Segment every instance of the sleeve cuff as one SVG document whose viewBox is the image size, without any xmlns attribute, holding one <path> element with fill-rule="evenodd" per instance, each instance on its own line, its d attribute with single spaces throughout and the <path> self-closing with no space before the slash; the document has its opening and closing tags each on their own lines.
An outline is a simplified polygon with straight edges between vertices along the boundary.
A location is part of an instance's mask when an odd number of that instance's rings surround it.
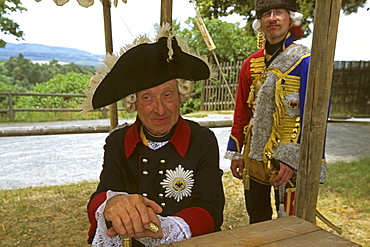
<svg viewBox="0 0 370 247">
<path fill-rule="evenodd" d="M 191 207 L 183 210 L 178 213 L 173 215 L 173 216 L 177 216 L 182 218 L 189 226 L 192 233 L 192 237 L 193 237 L 213 232 L 214 230 L 214 222 L 212 217 L 209 213 L 209 212 L 202 208 L 198 207 Z"/>
<path fill-rule="evenodd" d="M 88 232 L 89 239 L 88 237 L 88 243 L 92 243 L 93 237 L 94 237 L 97 226 L 97 222 L 95 217 L 95 213 L 100 206 L 106 199 L 106 192 L 102 192 L 94 197 L 90 202 L 87 210 L 88 216 L 90 223 L 90 228 Z"/>
</svg>

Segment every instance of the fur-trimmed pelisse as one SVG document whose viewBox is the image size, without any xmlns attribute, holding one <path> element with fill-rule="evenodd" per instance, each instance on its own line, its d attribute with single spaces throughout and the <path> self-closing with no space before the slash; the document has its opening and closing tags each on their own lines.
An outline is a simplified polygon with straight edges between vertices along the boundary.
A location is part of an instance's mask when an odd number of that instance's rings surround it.
<svg viewBox="0 0 370 247">
<path fill-rule="evenodd" d="M 196 55 L 190 54 L 189 49 L 185 43 L 170 34 L 170 24 L 164 24 L 158 31 L 156 42 L 152 43 L 148 38 L 144 36 L 134 42 L 131 47 L 127 46 L 121 49 L 120 55 L 108 55 L 104 60 L 104 65 L 98 68 L 97 72 L 91 80 L 89 89 L 85 90 L 88 99 L 82 103 L 83 112 L 102 107 L 116 102 L 130 94 L 159 85 L 167 81 L 174 79 L 184 79 L 193 81 L 207 79 L 214 76 L 207 62 Z"/>
<path fill-rule="evenodd" d="M 270 9 L 276 9 L 280 8 L 287 9 L 293 11 L 297 11 L 297 5 L 295 0 L 255 0 L 255 9 L 257 17 L 260 17 L 262 14 Z"/>
</svg>

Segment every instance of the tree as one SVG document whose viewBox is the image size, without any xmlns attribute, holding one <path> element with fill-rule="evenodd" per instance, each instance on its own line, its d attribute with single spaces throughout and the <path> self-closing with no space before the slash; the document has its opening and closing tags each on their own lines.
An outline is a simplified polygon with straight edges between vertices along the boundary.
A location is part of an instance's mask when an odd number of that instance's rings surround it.
<svg viewBox="0 0 370 247">
<path fill-rule="evenodd" d="M 10 85 L 14 84 L 13 82 L 13 78 L 12 78 L 8 76 L 7 77 L 8 72 L 6 68 L 5 67 L 5 63 L 4 61 L 0 61 L 0 84 L 1 82 L 10 86 Z M 0 92 L 4 92 L 5 91 L 1 91 L 2 89 L 0 88 Z M 2 88 L 4 88 L 3 86 Z"/>
<path fill-rule="evenodd" d="M 0 65 L 0 81 L 4 75 L 12 80 L 3 81 L 11 85 L 18 86 L 15 88 L 23 88 L 30 89 L 38 83 L 46 82 L 58 74 L 65 74 L 69 72 L 74 72 L 83 74 L 92 75 L 95 70 L 93 66 L 82 66 L 74 64 L 69 64 L 63 65 L 59 64 L 57 60 L 53 60 L 48 63 L 44 64 L 32 63 L 32 61 L 28 59 L 24 58 L 23 54 L 19 54 L 18 57 L 10 57 L 9 60 Z"/>
<path fill-rule="evenodd" d="M 256 38 L 247 34 L 247 33 L 244 29 L 240 27 L 240 23 L 229 23 L 216 18 L 204 18 L 203 20 L 217 48 L 216 48 L 215 53 L 219 62 L 222 63 L 243 60 L 257 50 L 256 42 Z M 186 28 L 182 28 L 180 23 L 176 20 L 173 21 L 172 29 L 174 34 L 188 43 L 190 50 L 204 57 L 208 57 L 211 64 L 216 64 L 213 54 L 208 49 L 196 24 L 196 18 L 190 18 L 184 23 L 188 26 Z M 194 88 L 195 94 L 186 102 L 181 107 L 181 113 L 185 114 L 193 111 L 200 110 L 202 86 L 200 82 L 194 82 Z M 216 83 L 223 83 L 221 82 L 215 82 Z"/>
<path fill-rule="evenodd" d="M 255 17 L 254 4 L 254 0 L 195 0 L 200 10 L 201 16 L 208 18 L 216 18 L 233 14 L 238 14 L 245 17 L 247 21 L 245 28 L 250 33 L 248 34 L 253 35 L 253 31 L 251 25 Z M 299 5 L 299 12 L 303 14 L 302 26 L 304 33 L 304 37 L 307 37 L 311 32 L 309 25 L 313 22 L 314 18 L 315 1 L 311 0 L 296 0 Z M 366 0 L 342 0 L 342 9 L 344 14 L 348 15 L 352 13 L 356 13 L 359 7 L 364 7 Z"/>
<path fill-rule="evenodd" d="M 217 48 L 216 48 L 215 52 L 220 63 L 232 61 L 243 60 L 256 50 L 255 37 L 247 35 L 246 31 L 239 27 L 241 23 L 230 23 L 214 18 L 204 19 L 204 22 Z M 208 49 L 196 24 L 196 18 L 190 18 L 184 23 L 189 27 L 182 29 L 180 25 L 175 20 L 173 24 L 173 30 L 174 34 L 187 41 L 191 49 L 203 56 L 209 57 L 211 62 L 213 59 L 213 55 Z"/>
<path fill-rule="evenodd" d="M 18 38 L 22 38 L 23 36 L 23 31 L 20 30 L 18 24 L 12 20 L 6 17 L 5 16 L 11 12 L 21 11 L 26 11 L 27 9 L 21 6 L 21 1 L 19 0 L 0 0 L 0 32 L 6 34 L 16 36 L 18 41 Z M 0 48 L 5 47 L 6 43 L 3 39 L 0 38 Z"/>
<path fill-rule="evenodd" d="M 90 75 L 82 74 L 80 73 L 70 72 L 64 75 L 60 74 L 55 75 L 53 78 L 46 82 L 36 84 L 31 91 L 33 93 L 47 93 L 70 94 L 83 94 L 83 90 L 87 88 L 89 84 L 90 79 Z M 17 107 L 22 108 L 73 108 L 78 106 L 80 102 L 80 99 L 72 97 L 71 98 L 59 97 L 21 97 L 17 103 Z"/>
<path fill-rule="evenodd" d="M 24 87 L 29 88 L 31 87 L 32 83 L 30 79 L 33 71 L 33 67 L 31 62 L 29 59 L 25 59 L 23 55 L 21 54 L 20 53 L 18 57 L 11 57 L 8 62 L 5 62 L 5 68 L 7 72 L 6 76 L 8 76 L 14 79 L 13 83 Z"/>
</svg>

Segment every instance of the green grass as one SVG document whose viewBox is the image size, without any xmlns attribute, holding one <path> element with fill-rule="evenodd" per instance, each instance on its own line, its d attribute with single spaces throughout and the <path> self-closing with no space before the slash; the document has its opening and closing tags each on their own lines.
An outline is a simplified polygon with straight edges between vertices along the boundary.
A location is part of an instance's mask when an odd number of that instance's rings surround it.
<svg viewBox="0 0 370 247">
<path fill-rule="evenodd" d="M 89 225 L 86 212 L 86 206 L 90 196 L 94 191 L 98 181 L 56 186 L 32 187 L 13 190 L 0 190 L 0 237 L 0 246 L 86 246 L 87 232 Z M 317 208 L 325 216 L 344 231 L 341 236 L 365 247 L 370 247 L 370 193 L 370 176 L 370 157 L 352 162 L 338 162 L 329 164 L 328 181 L 325 185 L 321 185 L 320 188 Z M 238 227 L 246 225 L 249 220 L 245 210 L 242 185 L 240 180 L 234 179 L 228 170 L 223 178 L 226 200 L 224 215 L 224 223 L 221 229 L 226 230 L 231 226 Z M 336 233 L 317 219 L 317 224 L 328 231 Z"/>
</svg>

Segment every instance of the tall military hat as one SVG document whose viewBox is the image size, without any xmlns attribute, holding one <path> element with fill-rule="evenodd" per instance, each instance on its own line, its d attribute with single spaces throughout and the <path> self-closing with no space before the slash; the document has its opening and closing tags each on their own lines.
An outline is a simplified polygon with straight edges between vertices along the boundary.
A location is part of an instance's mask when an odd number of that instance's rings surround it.
<svg viewBox="0 0 370 247">
<path fill-rule="evenodd" d="M 287 9 L 293 11 L 297 11 L 297 5 L 295 0 L 255 0 L 255 8 L 257 17 L 260 17 L 262 14 L 270 9 L 276 9 L 280 8 Z"/>
<path fill-rule="evenodd" d="M 162 37 L 157 42 L 149 44 L 141 44 L 130 49 L 121 56 L 110 71 L 100 83 L 94 93 L 92 99 L 92 106 L 95 109 L 111 104 L 133 93 L 159 85 L 172 79 L 181 78 L 195 81 L 209 78 L 210 72 L 208 65 L 202 60 L 183 51 L 180 47 L 175 37 L 170 38 L 171 46 L 168 46 L 168 37 Z M 169 48 L 173 49 L 173 54 L 169 55 Z"/>
<path fill-rule="evenodd" d="M 189 48 L 185 42 L 172 35 L 170 24 L 164 23 L 157 31 L 156 42 L 152 42 L 146 35 L 142 35 L 137 38 L 130 44 L 121 47 L 119 54 L 108 54 L 103 60 L 103 65 L 99 66 L 93 77 L 91 78 L 89 88 L 83 90 L 87 97 L 80 105 L 83 113 L 114 103 L 133 93 L 159 85 L 173 79 L 200 80 L 212 78 L 216 75 L 211 69 L 206 60 L 197 55 L 191 53 Z"/>
<path fill-rule="evenodd" d="M 120 57 L 111 70 L 101 82 L 94 93 L 92 100 L 92 106 L 95 109 L 111 104 L 121 99 L 130 94 L 159 85 L 172 79 L 181 78 L 195 81 L 209 78 L 210 74 L 209 68 L 204 61 L 194 56 L 182 51 L 175 37 L 171 39 L 173 53 L 172 57 L 169 56 L 168 37 L 162 37 L 157 42 L 150 44 L 141 44 L 127 51 Z"/>
</svg>

